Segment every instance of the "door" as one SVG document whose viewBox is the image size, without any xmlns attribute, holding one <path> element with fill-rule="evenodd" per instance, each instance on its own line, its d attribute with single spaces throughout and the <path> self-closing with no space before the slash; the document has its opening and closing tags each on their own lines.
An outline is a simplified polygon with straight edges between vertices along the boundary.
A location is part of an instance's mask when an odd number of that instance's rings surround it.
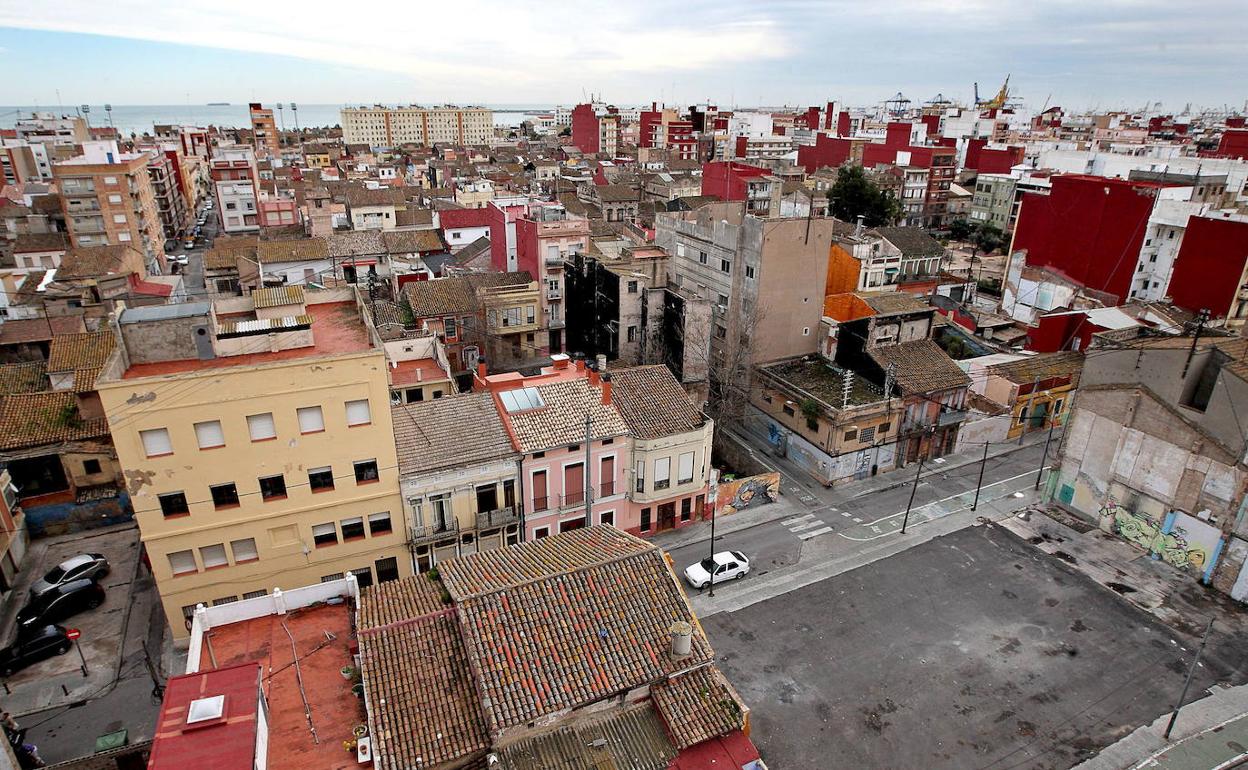
<svg viewBox="0 0 1248 770">
<path fill-rule="evenodd" d="M 564 467 L 564 483 L 563 490 L 565 505 L 578 505 L 585 502 L 585 489 L 584 466 L 581 462 Z"/>
<path fill-rule="evenodd" d="M 482 486 L 476 488 L 477 509 L 478 513 L 488 513 L 498 509 L 498 500 L 497 489 L 495 485 L 491 484 Z"/>
<path fill-rule="evenodd" d="M 661 504 L 658 507 L 658 528 L 660 531 L 673 528 L 675 525 L 675 502 Z"/>
</svg>

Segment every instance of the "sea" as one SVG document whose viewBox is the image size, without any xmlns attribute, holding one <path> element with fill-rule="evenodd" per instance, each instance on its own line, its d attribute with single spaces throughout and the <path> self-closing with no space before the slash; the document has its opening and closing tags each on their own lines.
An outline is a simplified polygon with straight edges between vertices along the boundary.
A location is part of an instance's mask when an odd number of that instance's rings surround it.
<svg viewBox="0 0 1248 770">
<path fill-rule="evenodd" d="M 56 114 L 84 114 L 92 126 L 111 125 L 123 135 L 150 133 L 154 124 L 179 124 L 238 128 L 250 126 L 248 103 L 223 104 L 144 105 L 86 105 L 90 109 L 84 113 L 82 105 L 0 106 L 0 127 L 12 128 L 18 119 L 34 112 L 50 112 Z M 341 107 L 359 105 L 327 104 L 298 104 L 295 111 L 287 103 L 279 112 L 276 103 L 264 103 L 274 110 L 280 126 L 286 129 L 339 126 Z M 553 112 L 553 105 L 518 104 L 485 105 L 494 110 L 494 124 L 501 126 L 513 126 L 537 114 Z"/>
</svg>

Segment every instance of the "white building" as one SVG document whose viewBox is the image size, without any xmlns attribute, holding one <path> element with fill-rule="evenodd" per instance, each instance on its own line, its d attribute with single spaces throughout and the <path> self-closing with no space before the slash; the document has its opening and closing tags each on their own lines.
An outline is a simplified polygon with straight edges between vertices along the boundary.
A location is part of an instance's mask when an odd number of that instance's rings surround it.
<svg viewBox="0 0 1248 770">
<path fill-rule="evenodd" d="M 417 106 L 388 107 L 376 105 L 372 107 L 345 107 L 340 113 L 345 142 L 351 144 L 367 144 L 373 147 L 392 147 L 408 143 L 428 145 L 438 142 L 445 142 L 461 145 L 487 143 L 493 136 L 493 113 L 489 108 L 445 106 L 429 108 Z"/>
</svg>

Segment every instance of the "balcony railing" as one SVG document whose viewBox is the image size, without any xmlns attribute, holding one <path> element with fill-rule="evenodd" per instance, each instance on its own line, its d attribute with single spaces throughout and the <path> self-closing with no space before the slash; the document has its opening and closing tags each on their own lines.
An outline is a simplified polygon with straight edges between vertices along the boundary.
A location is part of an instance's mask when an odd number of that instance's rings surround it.
<svg viewBox="0 0 1248 770">
<path fill-rule="evenodd" d="M 533 512 L 542 512 L 547 511 L 552 500 L 550 497 L 547 496 L 533 497 Z"/>
<path fill-rule="evenodd" d="M 562 298 L 562 293 L 561 289 L 553 288 L 547 288 L 546 295 L 547 299 L 556 300 Z"/>
<path fill-rule="evenodd" d="M 476 513 L 476 525 L 478 530 L 497 528 L 518 522 L 518 515 L 514 507 L 504 507 L 502 508 Z"/>
<path fill-rule="evenodd" d="M 964 421 L 969 416 L 969 412 L 965 410 L 951 410 L 947 411 L 942 411 L 936 423 L 940 426 L 952 425 Z"/>
<path fill-rule="evenodd" d="M 458 521 L 452 518 L 449 522 L 437 522 L 426 525 L 416 525 L 412 527 L 412 534 L 411 538 L 413 543 L 423 543 L 444 538 L 457 536 L 459 529 Z"/>
<path fill-rule="evenodd" d="M 583 506 L 585 502 L 585 495 L 584 491 L 576 491 L 565 494 L 561 497 L 560 504 L 561 509 L 568 509 Z"/>
<path fill-rule="evenodd" d="M 614 481 L 609 481 L 601 484 L 599 488 L 599 495 L 603 498 L 609 497 L 615 494 L 615 485 Z"/>
<path fill-rule="evenodd" d="M 565 261 L 565 257 L 561 255 L 549 255 L 544 258 L 544 265 L 562 265 Z"/>
</svg>

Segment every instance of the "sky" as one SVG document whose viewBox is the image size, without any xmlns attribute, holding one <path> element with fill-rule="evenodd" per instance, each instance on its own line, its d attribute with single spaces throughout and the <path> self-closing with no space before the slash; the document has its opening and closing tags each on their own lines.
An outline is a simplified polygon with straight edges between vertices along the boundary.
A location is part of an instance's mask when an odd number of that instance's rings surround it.
<svg viewBox="0 0 1248 770">
<path fill-rule="evenodd" d="M 1229 105 L 1243 110 L 1248 93 L 1248 2 L 1242 0 L 823 0 L 656 0 L 559 2 L 522 0 L 375 0 L 353 12 L 349 3 L 314 0 L 292 3 L 245 0 L 109 0 L 0 0 L 0 104 L 23 105 L 62 103 L 166 104 L 228 102 L 568 104 L 592 94 L 622 106 L 659 101 L 681 105 L 703 101 L 738 107 L 818 104 L 833 99 L 866 107 L 901 92 L 917 103 L 941 95 L 969 102 L 975 80 L 985 98 L 1010 74 L 1012 92 L 1036 109 L 1047 103 L 1072 108 L 1142 107 L 1160 101 L 1166 110 Z"/>
</svg>

